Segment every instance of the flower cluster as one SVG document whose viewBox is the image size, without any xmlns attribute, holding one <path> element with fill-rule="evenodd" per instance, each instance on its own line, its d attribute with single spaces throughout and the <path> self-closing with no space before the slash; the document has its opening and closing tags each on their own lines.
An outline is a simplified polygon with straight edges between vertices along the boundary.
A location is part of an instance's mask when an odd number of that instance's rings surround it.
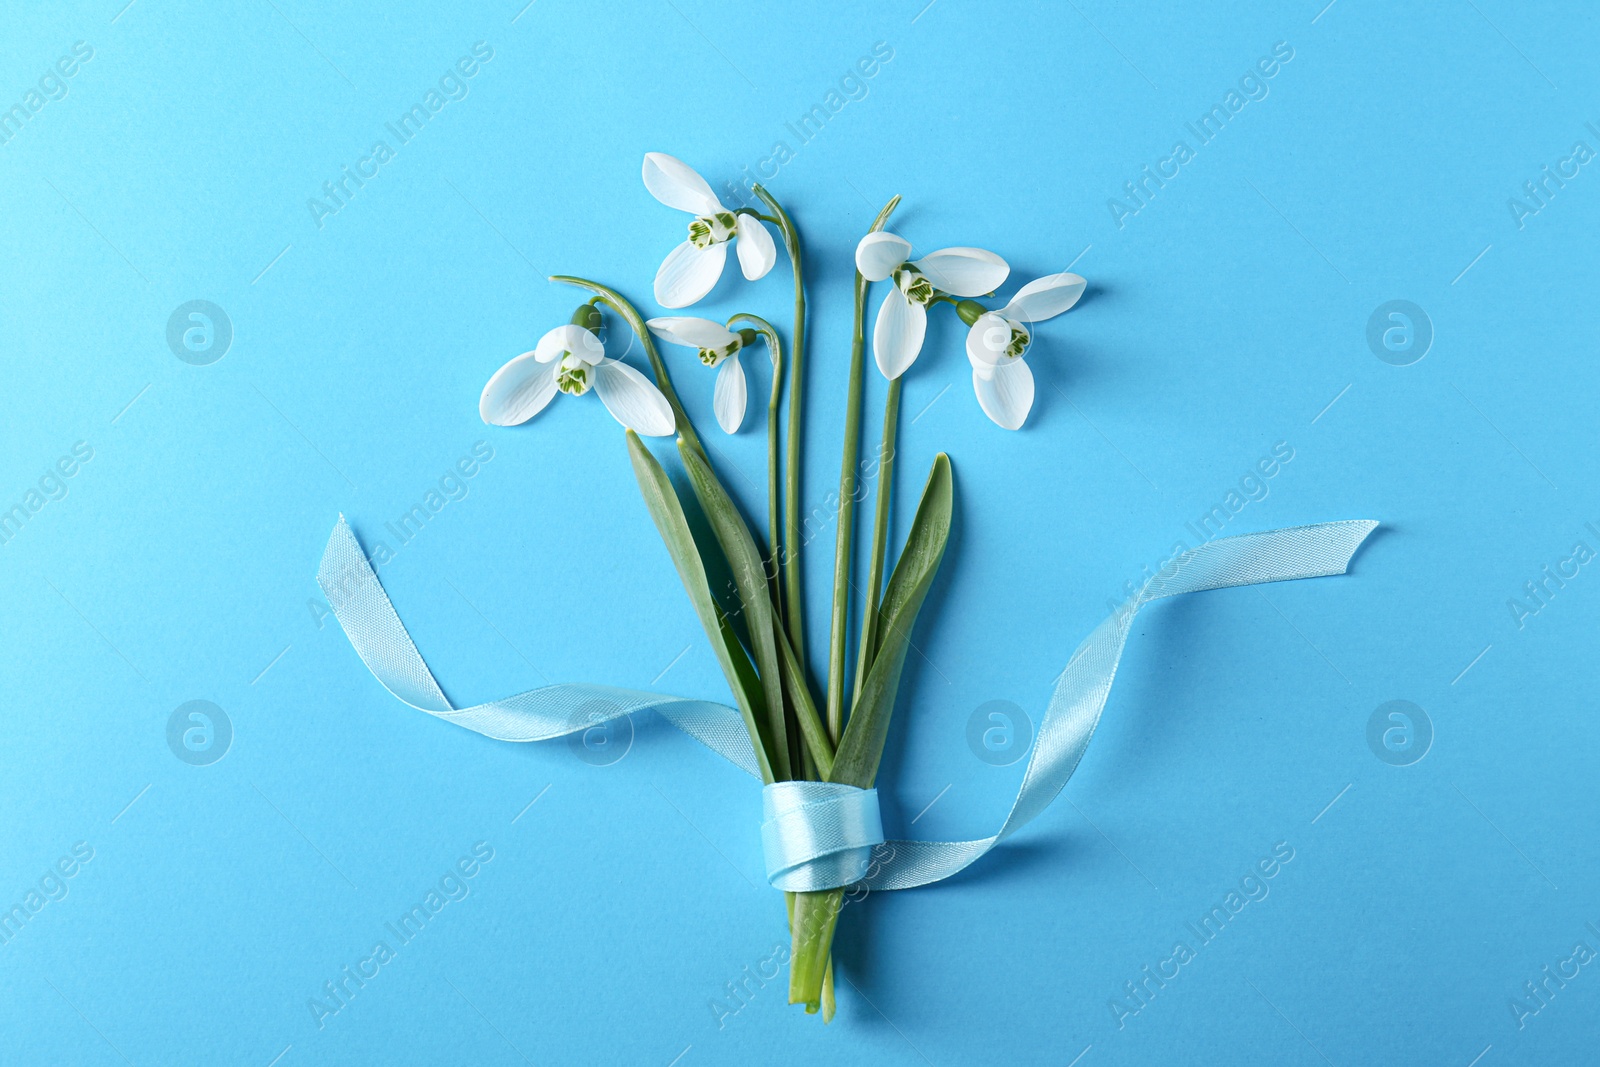
<svg viewBox="0 0 1600 1067">
<path fill-rule="evenodd" d="M 887 380 L 899 379 L 919 357 L 925 339 L 928 308 L 948 302 L 969 328 L 965 343 L 976 398 L 983 412 L 1002 429 L 1021 429 L 1034 400 L 1034 379 L 1025 359 L 1033 341 L 1033 325 L 1069 310 L 1084 292 L 1086 281 L 1074 273 L 1056 273 L 1027 283 L 1002 307 L 992 311 L 972 298 L 994 294 L 1008 279 L 1010 266 L 997 254 L 975 247 L 947 247 L 912 260 L 912 243 L 889 231 L 871 231 L 854 251 L 857 271 L 868 282 L 891 281 L 874 323 L 872 342 L 875 363 Z M 507 362 L 489 381 L 480 400 L 480 414 L 487 423 L 510 426 L 530 420 L 560 392 L 578 396 L 593 389 L 617 421 L 643 435 L 664 436 L 675 432 L 672 408 L 659 389 L 626 363 L 605 358 L 596 299 L 578 309 L 571 323 L 553 328 L 532 351 Z M 641 170 L 645 187 L 662 204 L 692 214 L 687 239 L 667 253 L 654 279 L 654 295 L 660 306 L 678 310 L 702 300 L 720 281 L 731 243 L 747 280 L 762 279 L 776 263 L 776 247 L 762 216 L 748 208 L 728 210 L 697 171 L 668 154 L 647 153 Z M 684 316 L 650 318 L 646 326 L 660 340 L 695 349 L 703 366 L 717 369 L 712 406 L 719 426 L 730 435 L 744 422 L 749 390 L 739 353 L 757 338 L 753 329 L 736 330 L 708 319 Z"/>
<path fill-rule="evenodd" d="M 997 313 L 968 298 L 994 293 L 1010 275 L 1007 263 L 995 253 L 969 246 L 941 249 L 913 262 L 910 242 L 892 233 L 881 231 L 867 234 L 856 247 L 857 270 L 868 281 L 892 280 L 894 286 L 882 302 L 873 331 L 874 360 L 888 379 L 898 379 L 919 356 L 926 332 L 927 308 L 942 302 L 952 304 L 969 328 L 966 349 L 973 368 L 974 389 L 981 408 L 992 421 L 1006 429 L 1019 430 L 1031 408 L 1034 389 L 1032 375 L 1022 358 L 1031 343 L 1030 323 L 1058 315 L 1074 305 L 1086 286 L 1084 278 L 1063 272 L 1028 283 Z"/>
</svg>

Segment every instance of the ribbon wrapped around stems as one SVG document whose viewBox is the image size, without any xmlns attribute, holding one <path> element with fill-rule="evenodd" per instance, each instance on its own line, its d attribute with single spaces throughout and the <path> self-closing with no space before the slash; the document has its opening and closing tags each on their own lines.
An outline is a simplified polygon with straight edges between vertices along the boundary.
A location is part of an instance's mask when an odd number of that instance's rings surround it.
<svg viewBox="0 0 1600 1067">
<path fill-rule="evenodd" d="M 762 835 L 770 884 L 789 893 L 859 885 L 872 890 L 906 889 L 942 880 L 964 869 L 1041 813 L 1068 782 L 1088 746 L 1108 698 L 1133 619 L 1145 603 L 1188 592 L 1342 574 L 1361 543 L 1379 524 L 1372 520 L 1350 520 L 1281 529 L 1214 540 L 1178 556 L 1095 629 L 1076 650 L 1058 679 L 1040 725 L 1022 782 L 1006 820 L 994 836 L 966 841 L 896 840 L 873 862 L 874 847 L 884 842 L 876 791 L 820 782 L 778 782 L 764 787 Z M 648 708 L 753 776 L 759 775 L 753 751 L 738 709 L 719 703 L 588 684 L 557 684 L 459 710 L 448 701 L 411 639 L 342 515 L 327 545 L 316 578 L 359 657 L 390 693 L 409 706 L 495 739 L 532 742 L 566 735 Z"/>
</svg>

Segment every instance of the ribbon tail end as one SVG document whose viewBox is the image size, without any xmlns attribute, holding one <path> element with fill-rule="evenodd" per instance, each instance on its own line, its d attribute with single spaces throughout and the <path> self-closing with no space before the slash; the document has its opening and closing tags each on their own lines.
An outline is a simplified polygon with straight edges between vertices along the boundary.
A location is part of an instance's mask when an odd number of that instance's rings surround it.
<svg viewBox="0 0 1600 1067">
<path fill-rule="evenodd" d="M 1381 525 L 1379 520 L 1364 519 L 1360 520 L 1349 520 L 1343 524 L 1350 530 L 1351 538 L 1338 572 L 1342 574 L 1347 573 L 1352 560 L 1368 539 Z"/>
</svg>

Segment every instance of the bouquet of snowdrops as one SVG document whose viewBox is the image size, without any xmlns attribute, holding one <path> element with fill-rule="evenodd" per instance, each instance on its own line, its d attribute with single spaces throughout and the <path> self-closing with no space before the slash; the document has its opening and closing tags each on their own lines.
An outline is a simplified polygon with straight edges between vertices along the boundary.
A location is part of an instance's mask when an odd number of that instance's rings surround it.
<svg viewBox="0 0 1600 1067">
<path fill-rule="evenodd" d="M 533 418 L 559 395 L 595 394 L 623 427 L 640 490 L 733 693 L 764 782 L 811 781 L 873 789 L 916 617 L 943 557 L 950 527 L 954 489 L 950 459 L 936 456 L 899 557 L 887 566 L 901 383 L 922 349 L 929 310 L 947 303 L 968 327 L 965 344 L 977 401 L 989 419 L 1009 431 L 1021 428 L 1032 405 L 1035 384 L 1026 360 L 1035 324 L 1072 308 L 1085 288 L 1084 278 L 1065 272 L 1030 281 L 998 309 L 978 302 L 1005 284 L 1010 268 L 1000 256 L 980 248 L 950 246 L 914 259 L 911 243 L 884 228 L 900 197 L 889 200 L 857 246 L 853 338 L 846 368 L 847 393 L 841 452 L 835 556 L 824 675 L 819 675 L 806 646 L 800 562 L 800 480 L 807 363 L 805 286 L 800 235 L 788 212 L 760 184 L 752 187 L 764 210 L 725 207 L 700 175 L 675 157 L 650 152 L 643 161 L 643 184 L 661 204 L 689 213 L 688 237 L 664 259 L 653 283 L 657 304 L 675 310 L 697 303 L 718 283 L 732 245 L 745 278 L 763 278 L 776 263 L 775 228 L 793 269 L 794 305 L 787 357 L 778 330 L 762 316 L 739 312 L 722 323 L 678 315 L 646 319 L 618 291 L 571 275 L 552 278 L 590 294 L 571 316 L 494 374 L 480 397 L 480 414 L 487 423 L 509 427 Z M 721 431 L 736 434 L 745 420 L 749 392 L 741 356 L 760 342 L 772 363 L 772 388 L 767 407 L 768 511 L 765 536 L 759 535 L 727 492 L 678 396 L 655 339 L 694 350 L 700 365 L 716 369 L 712 406 Z M 834 1007 L 831 950 L 835 926 L 847 889 L 786 893 L 792 942 L 790 1000 L 831 1019 Z M 867 296 L 872 282 L 890 282 L 872 330 L 873 360 L 889 381 L 876 463 L 861 464 Z M 856 504 L 866 494 L 866 470 L 878 478 L 867 575 L 851 580 Z M 637 337 L 652 375 L 607 355 L 601 337 L 606 314 L 618 316 Z M 673 436 L 694 500 L 682 500 L 660 462 L 640 438 Z M 734 581 L 724 595 L 713 589 L 706 575 L 725 566 Z M 859 611 L 854 654 L 849 647 L 851 617 Z M 691 525 L 688 508 L 698 509 L 705 522 Z"/>
</svg>

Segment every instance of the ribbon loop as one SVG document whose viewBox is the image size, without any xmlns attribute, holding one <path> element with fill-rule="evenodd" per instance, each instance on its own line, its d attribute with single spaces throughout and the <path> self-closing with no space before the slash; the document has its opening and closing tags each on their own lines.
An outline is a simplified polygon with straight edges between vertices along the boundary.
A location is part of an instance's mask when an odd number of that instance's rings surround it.
<svg viewBox="0 0 1600 1067">
<path fill-rule="evenodd" d="M 859 884 L 870 890 L 904 889 L 940 881 L 964 869 L 1045 810 L 1070 779 L 1084 754 L 1108 700 L 1133 620 L 1145 604 L 1182 593 L 1341 574 L 1377 521 L 1347 520 L 1220 538 L 1179 554 L 1091 633 L 1075 651 L 1057 681 L 1040 725 L 1022 782 L 1003 825 L 991 837 L 960 841 L 893 840 L 877 862 L 871 862 L 874 845 L 884 842 L 876 791 L 818 782 L 779 782 L 765 787 L 763 835 L 770 883 L 786 891 L 820 890 Z M 410 706 L 489 737 L 513 741 L 534 741 L 566 735 L 633 712 L 651 709 L 748 773 L 758 775 L 757 762 L 738 709 L 717 703 L 593 685 L 556 684 L 467 708 L 453 707 L 415 647 L 343 516 L 328 541 L 317 578 L 344 630 L 366 667 L 392 694 Z"/>
<path fill-rule="evenodd" d="M 804 892 L 838 888 L 856 883 L 868 872 L 873 847 L 884 842 L 877 792 L 838 783 L 806 781 L 784 781 L 766 785 L 763 791 L 763 822 L 761 831 L 768 881 L 775 888 L 788 892 Z"/>
</svg>

